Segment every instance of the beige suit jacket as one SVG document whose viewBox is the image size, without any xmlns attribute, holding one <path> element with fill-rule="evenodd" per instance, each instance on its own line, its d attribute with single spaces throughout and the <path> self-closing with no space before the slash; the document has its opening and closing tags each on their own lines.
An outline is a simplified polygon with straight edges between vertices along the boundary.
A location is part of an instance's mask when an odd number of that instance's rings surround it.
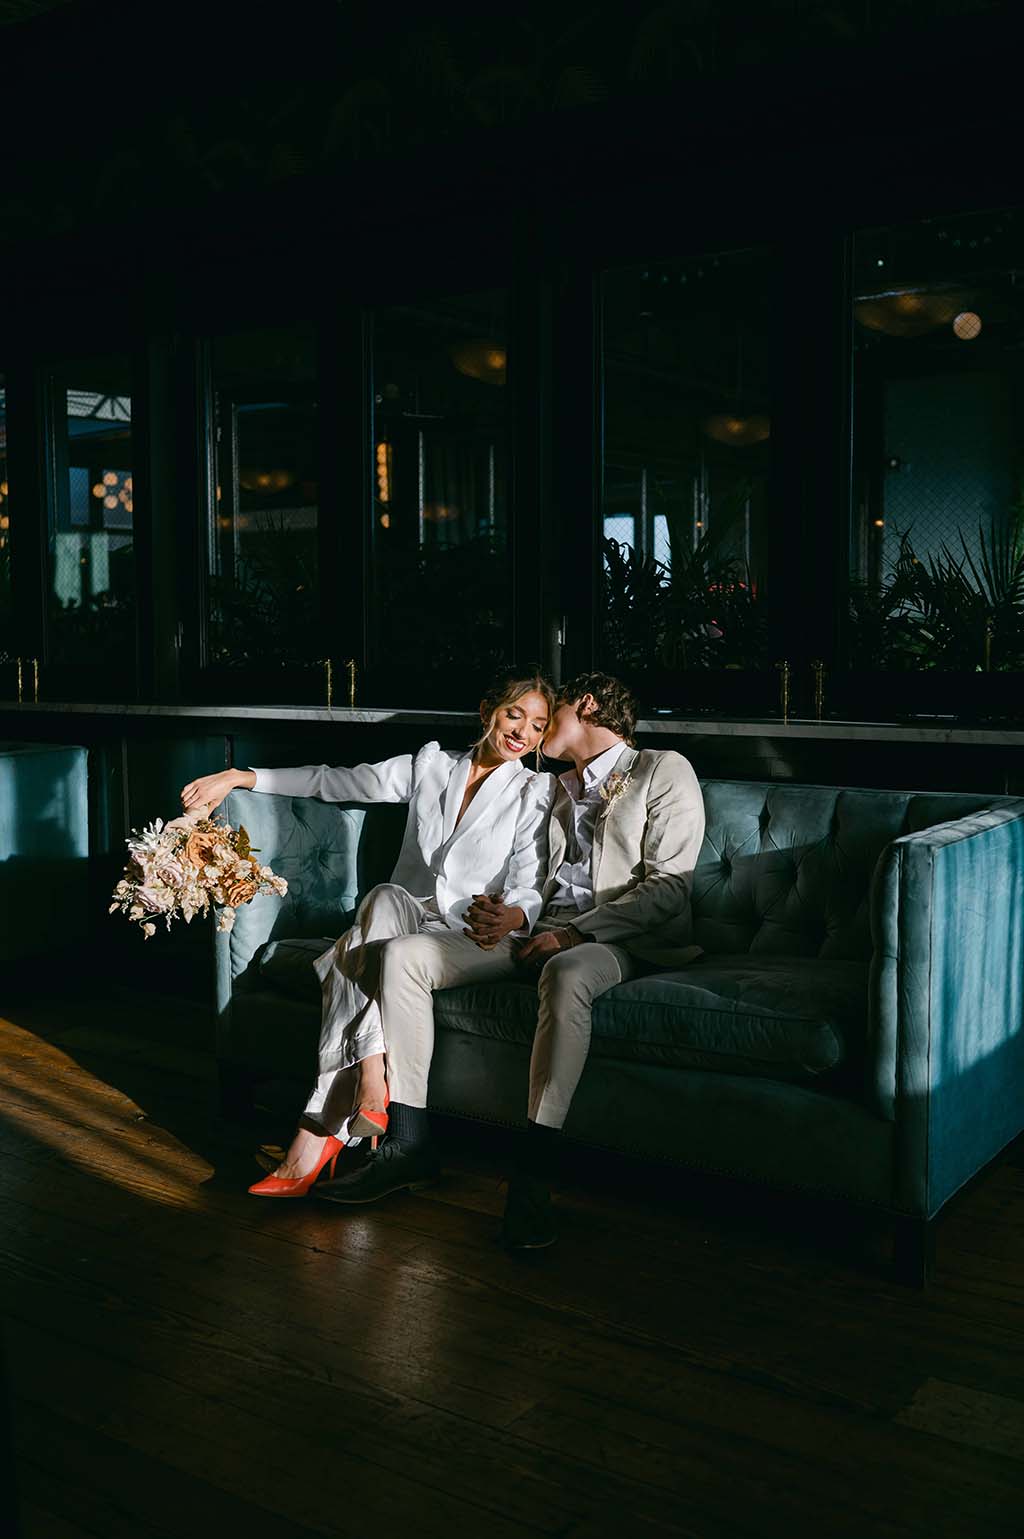
<svg viewBox="0 0 1024 1539">
<path fill-rule="evenodd" d="M 597 941 L 620 944 L 640 960 L 667 967 L 683 965 L 699 956 L 703 948 L 693 945 L 690 897 L 693 871 L 703 842 L 705 823 L 703 796 L 690 762 L 674 751 L 629 749 L 619 758 L 614 771 L 630 776 L 624 791 L 602 807 L 595 825 L 592 864 L 595 906 L 572 919 L 575 928 Z M 550 902 L 556 890 L 555 876 L 564 859 L 572 820 L 571 798 L 559 783 L 549 830 L 550 857 L 544 902 Z"/>
</svg>

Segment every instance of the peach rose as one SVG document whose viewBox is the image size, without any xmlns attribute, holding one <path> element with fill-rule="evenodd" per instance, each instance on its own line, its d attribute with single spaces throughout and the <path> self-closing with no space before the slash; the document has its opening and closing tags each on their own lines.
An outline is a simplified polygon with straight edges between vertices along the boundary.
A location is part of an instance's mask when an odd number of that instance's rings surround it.
<svg viewBox="0 0 1024 1539">
<path fill-rule="evenodd" d="M 258 890 L 258 882 L 251 877 L 230 882 L 225 890 L 228 904 L 234 908 L 250 901 L 256 894 Z"/>
<path fill-rule="evenodd" d="M 190 864 L 199 869 L 214 862 L 220 843 L 216 835 L 208 831 L 194 831 L 187 839 L 183 853 L 185 858 Z"/>
</svg>

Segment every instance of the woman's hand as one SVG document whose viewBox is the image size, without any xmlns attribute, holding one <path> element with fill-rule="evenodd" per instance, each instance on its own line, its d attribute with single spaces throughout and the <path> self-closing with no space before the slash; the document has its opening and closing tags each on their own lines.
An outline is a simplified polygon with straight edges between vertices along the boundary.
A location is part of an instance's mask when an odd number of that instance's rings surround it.
<svg viewBox="0 0 1024 1539">
<path fill-rule="evenodd" d="M 474 896 L 472 903 L 466 914 L 467 927 L 464 932 L 482 949 L 491 950 L 508 934 L 526 927 L 526 919 L 523 910 L 519 906 L 508 907 L 502 898 L 483 894 Z"/>
<path fill-rule="evenodd" d="M 184 786 L 181 792 L 182 803 L 186 811 L 195 811 L 204 805 L 212 812 L 232 790 L 239 788 L 252 788 L 255 784 L 255 772 L 231 768 L 193 780 Z"/>
</svg>

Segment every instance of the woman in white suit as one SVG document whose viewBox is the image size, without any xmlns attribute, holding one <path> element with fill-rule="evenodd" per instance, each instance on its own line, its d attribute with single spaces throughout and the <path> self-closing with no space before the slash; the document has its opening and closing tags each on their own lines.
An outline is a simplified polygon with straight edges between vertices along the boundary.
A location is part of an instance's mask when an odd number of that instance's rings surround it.
<svg viewBox="0 0 1024 1539">
<path fill-rule="evenodd" d="M 503 674 L 480 703 L 483 736 L 463 754 L 429 742 L 419 752 L 353 768 L 318 766 L 278 770 L 232 769 L 192 781 L 181 791 L 185 810 L 217 805 L 234 788 L 332 801 L 407 803 L 409 809 L 402 847 L 390 883 L 373 888 L 360 906 L 353 927 L 314 964 L 321 982 L 323 1006 L 318 1078 L 285 1159 L 270 1176 L 249 1189 L 255 1196 L 305 1196 L 327 1164 L 332 1176 L 338 1153 L 348 1140 L 385 1133 L 389 1123 L 385 1030 L 379 987 L 383 946 L 396 936 L 431 935 L 446 949 L 452 981 L 469 982 L 513 973 L 513 937 L 528 935 L 540 913 L 547 858 L 547 826 L 555 790 L 554 777 L 531 770 L 523 760 L 539 748 L 550 719 L 554 696 L 548 683 L 536 675 Z M 397 1093 L 389 1108 L 393 1135 L 411 1120 Z M 359 1066 L 355 1079 L 343 1071 Z"/>
</svg>

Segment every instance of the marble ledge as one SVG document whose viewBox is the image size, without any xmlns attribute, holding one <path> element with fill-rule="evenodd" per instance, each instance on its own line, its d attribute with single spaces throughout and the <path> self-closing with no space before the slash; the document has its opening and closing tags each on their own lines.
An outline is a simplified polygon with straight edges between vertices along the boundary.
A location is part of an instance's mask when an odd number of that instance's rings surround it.
<svg viewBox="0 0 1024 1539">
<path fill-rule="evenodd" d="M 385 723 L 431 725 L 456 725 L 478 721 L 474 713 L 418 710 L 398 708 L 369 708 L 298 706 L 113 704 L 40 702 L 0 702 L 0 713 L 25 714 L 35 713 L 214 720 L 227 721 L 251 720 L 332 723 L 341 725 Z"/>
<path fill-rule="evenodd" d="M 1024 747 L 1024 728 L 963 727 L 939 720 L 898 723 L 792 719 L 784 723 L 777 718 L 747 719 L 678 718 L 659 716 L 636 723 L 639 735 L 691 736 L 847 741 Z M 33 703 L 0 702 L 0 714 L 23 716 L 60 714 L 235 721 L 302 722 L 343 725 L 380 724 L 431 726 L 471 726 L 477 719 L 473 713 L 403 708 L 370 708 L 299 706 L 225 705 L 129 705 L 43 702 Z"/>
</svg>

